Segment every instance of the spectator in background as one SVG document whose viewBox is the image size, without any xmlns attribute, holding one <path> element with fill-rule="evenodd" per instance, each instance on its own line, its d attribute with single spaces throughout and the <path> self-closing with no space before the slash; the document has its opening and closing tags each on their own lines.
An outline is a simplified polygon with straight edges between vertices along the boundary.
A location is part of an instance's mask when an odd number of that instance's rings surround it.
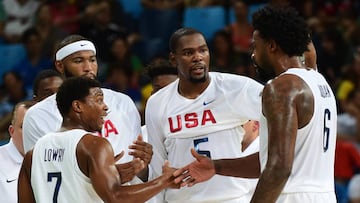
<svg viewBox="0 0 360 203">
<path fill-rule="evenodd" d="M 2 28 L 0 28 L 0 32 L 5 41 L 9 43 L 16 43 L 20 42 L 22 35 L 24 31 L 32 26 L 34 22 L 34 16 L 37 9 L 39 5 L 39 1 L 33 0 L 4 0 L 0 2 L 3 4 L 3 8 L 5 12 L 5 21 Z"/>
<path fill-rule="evenodd" d="M 83 16 L 83 13 L 81 13 L 78 4 L 79 1 L 63 0 L 61 1 L 49 1 L 49 2 L 51 17 L 55 26 L 60 28 L 60 29 L 68 34 L 75 33 L 79 32 L 79 22 Z"/>
<path fill-rule="evenodd" d="M 356 174 L 351 180 L 349 184 L 349 186 L 348 191 L 349 203 L 360 203 L 360 174 Z"/>
<path fill-rule="evenodd" d="M 344 37 L 344 40 L 351 46 L 353 47 L 350 48 L 354 48 L 353 46 L 358 46 L 358 44 L 353 44 L 351 39 L 359 24 L 357 21 L 357 17 L 356 10 L 353 9 L 355 8 L 345 8 L 343 9 L 342 9 L 338 16 L 339 16 L 338 23 L 337 23 L 340 30 L 341 30 Z"/>
<path fill-rule="evenodd" d="M 183 5 L 184 1 L 182 0 L 141 0 L 141 4 L 142 3 L 144 7 L 153 9 L 157 9 L 161 10 L 164 9 L 168 9 L 181 8 Z M 205 0 L 207 1 L 209 0 Z"/>
<path fill-rule="evenodd" d="M 347 94 L 345 99 L 340 100 L 341 107 L 343 112 L 338 115 L 338 119 L 337 128 L 338 137 L 336 145 L 335 160 L 335 187 L 337 198 L 339 203 L 348 203 L 348 185 L 350 180 L 354 175 L 354 174 L 360 170 L 360 102 L 360 90 L 358 86 L 354 86 L 352 90 Z M 357 74 L 354 74 L 352 77 L 356 78 Z"/>
<path fill-rule="evenodd" d="M 201 7 L 214 6 L 223 4 L 224 1 L 220 0 L 185 0 L 184 3 L 185 1 L 185 6 L 188 7 Z"/>
<path fill-rule="evenodd" d="M 46 3 L 42 3 L 36 12 L 35 17 L 35 22 L 34 26 L 40 35 L 42 43 L 41 54 L 43 57 L 50 58 L 54 55 L 55 46 L 61 39 L 65 37 L 66 33 L 61 29 L 57 26 L 54 25 L 51 12 L 50 10 L 50 6 Z"/>
<path fill-rule="evenodd" d="M 22 125 L 24 116 L 28 108 L 29 108 L 36 102 L 30 101 L 25 101 L 19 103 L 15 106 L 11 116 L 11 123 L 8 127 L 8 131 L 11 137 L 10 141 L 7 144 L 0 147 L 0 163 L 1 161 L 0 170 L 0 202 L 7 203 L 17 203 L 17 186 L 19 173 L 25 152 L 24 151 L 23 142 Z"/>
<path fill-rule="evenodd" d="M 339 114 L 338 119 L 338 125 L 337 129 L 338 131 L 339 137 L 344 139 L 347 140 L 355 142 L 360 146 L 360 88 L 358 87 L 350 92 L 346 100 L 342 103 L 344 113 Z"/>
<path fill-rule="evenodd" d="M 142 59 L 144 63 L 149 63 L 154 57 L 164 53 L 168 53 L 167 41 L 170 37 L 173 31 L 181 27 L 182 23 L 182 19 L 184 3 L 184 0 L 141 0 L 142 5 L 144 8 L 142 13 L 139 19 L 139 33 L 142 37 L 136 45 L 135 49 Z"/>
<path fill-rule="evenodd" d="M 101 0 L 93 2 L 89 5 L 94 7 L 98 10 L 93 16 L 87 19 L 82 25 L 80 32 L 82 35 L 92 40 L 97 46 L 97 50 L 99 50 L 98 54 L 98 58 L 101 63 L 108 63 L 110 60 L 110 56 L 111 52 L 109 48 L 112 44 L 112 42 L 117 36 L 122 35 L 126 40 L 130 33 L 126 27 L 121 26 L 120 24 L 116 23 L 113 17 L 113 12 L 122 12 L 117 10 L 112 10 L 113 7 L 116 6 L 115 2 L 108 0 Z M 102 71 L 101 66 L 99 70 L 100 78 Z"/>
<path fill-rule="evenodd" d="M 42 51 L 42 40 L 40 35 L 38 31 L 33 27 L 25 31 L 22 37 L 22 41 L 25 47 L 27 56 L 16 65 L 13 69 L 16 72 L 20 74 L 23 79 L 25 88 L 28 90 L 32 90 L 33 82 L 37 74 L 41 71 L 45 69 L 51 68 L 53 66 L 51 58 L 46 58 L 41 55 Z"/>
<path fill-rule="evenodd" d="M 340 137 L 336 141 L 335 164 L 334 170 L 335 180 L 335 190 L 338 202 L 339 203 L 348 203 L 348 197 L 347 195 L 349 182 L 356 172 L 360 170 L 360 151 L 356 147 L 353 142 L 344 140 Z"/>
<path fill-rule="evenodd" d="M 129 79 L 129 85 L 133 88 L 140 88 L 138 87 L 139 83 L 139 80 L 143 70 L 143 65 L 141 60 L 136 54 L 132 52 L 131 48 L 126 38 L 126 37 L 119 35 L 114 38 L 111 42 L 110 49 L 110 55 L 109 62 L 113 64 L 116 63 L 124 68 L 129 68 L 128 72 L 132 73 L 130 78 Z"/>
<path fill-rule="evenodd" d="M 355 50 L 353 54 L 353 60 L 351 64 L 344 66 L 344 72 L 341 77 L 337 88 L 337 98 L 339 102 L 342 112 L 346 107 L 346 101 L 350 92 L 351 92 L 358 87 L 360 87 L 360 81 L 359 83 L 360 73 L 360 46 L 355 49 Z"/>
<path fill-rule="evenodd" d="M 132 76 L 132 72 L 130 68 L 126 67 L 121 64 L 117 63 L 113 63 L 111 64 L 110 64 L 107 70 L 105 81 L 104 80 L 103 86 L 105 87 L 119 92 L 126 93 L 129 86 L 129 81 Z"/>
<path fill-rule="evenodd" d="M 132 85 L 131 80 L 134 76 L 135 74 L 133 70 L 128 66 L 125 65 L 118 62 L 114 62 L 109 65 L 106 76 L 103 86 L 107 88 L 111 89 L 115 91 L 120 92 L 125 94 L 131 98 L 135 104 L 138 110 L 142 109 L 141 108 L 141 96 L 140 89 L 138 85 Z"/>
<path fill-rule="evenodd" d="M 39 73 L 36 77 L 33 84 L 33 99 L 37 102 L 38 102 L 55 93 L 59 90 L 58 89 L 63 82 L 63 78 L 61 74 L 53 69 L 49 69 L 39 72 Z"/>
<path fill-rule="evenodd" d="M 252 38 L 253 28 L 249 21 L 248 20 L 248 7 L 246 3 L 244 1 L 240 0 L 235 0 L 232 4 L 233 9 L 234 9 L 236 21 L 230 25 L 226 27 L 226 31 L 230 32 L 234 50 L 241 58 L 241 60 L 250 63 L 250 50 Z"/>
<path fill-rule="evenodd" d="M 11 112 L 16 104 L 22 101 L 29 100 L 31 100 L 31 92 L 25 90 L 24 83 L 20 75 L 14 71 L 10 71 L 6 73 L 3 76 L 4 85 L 6 94 L 0 102 L 0 137 L 5 138 L 7 137 L 7 129 L 11 122 Z"/>
<path fill-rule="evenodd" d="M 324 33 L 321 33 L 321 37 L 320 46 L 317 50 L 318 56 L 318 67 L 320 72 L 324 74 L 325 77 L 329 82 L 333 90 L 337 86 L 339 77 L 341 75 L 341 71 L 342 67 L 348 63 L 351 55 L 351 51 L 349 48 L 341 33 L 336 27 L 332 26 L 325 29 Z"/>
<path fill-rule="evenodd" d="M 234 51 L 233 47 L 233 43 L 232 43 L 230 34 L 224 30 L 220 30 L 214 34 L 213 42 L 212 55 L 211 59 L 210 64 L 212 71 L 225 72 L 229 73 L 233 73 L 241 75 L 246 75 L 247 73 L 248 68 L 246 64 L 247 63 L 243 61 L 243 58 L 238 57 Z"/>
</svg>

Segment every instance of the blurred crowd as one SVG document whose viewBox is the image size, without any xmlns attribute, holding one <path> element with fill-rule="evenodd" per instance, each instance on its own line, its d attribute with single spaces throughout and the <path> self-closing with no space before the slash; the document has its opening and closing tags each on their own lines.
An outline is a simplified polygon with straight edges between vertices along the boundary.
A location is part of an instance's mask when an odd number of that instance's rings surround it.
<svg viewBox="0 0 360 203">
<path fill-rule="evenodd" d="M 351 179 L 360 172 L 360 0 L 274 0 L 270 1 L 256 0 L 60 0 L 0 0 L 0 56 L 2 64 L 0 70 L 0 140 L 8 140 L 7 128 L 10 122 L 10 114 L 14 106 L 21 101 L 33 99 L 35 91 L 34 84 L 35 79 L 40 72 L 47 69 L 53 69 L 53 55 L 57 45 L 66 35 L 75 33 L 85 36 L 94 42 L 97 50 L 99 69 L 98 78 L 105 87 L 125 93 L 133 99 L 141 113 L 150 94 L 149 79 L 146 75 L 146 66 L 156 60 L 168 57 L 168 40 L 173 31 L 196 21 L 204 24 L 207 19 L 201 15 L 197 17 L 191 16 L 191 12 L 202 10 L 209 15 L 213 7 L 222 11 L 223 20 L 215 30 L 203 30 L 206 34 L 211 53 L 211 67 L 213 71 L 226 72 L 244 75 L 260 80 L 257 76 L 250 58 L 252 34 L 251 14 L 255 9 L 268 3 L 293 6 L 306 18 L 311 30 L 312 39 L 317 53 L 317 70 L 324 74 L 336 94 L 338 103 L 338 138 L 335 165 L 336 188 L 339 202 L 348 202 L 351 189 L 348 187 Z M 216 25 L 213 21 L 208 23 Z"/>
</svg>

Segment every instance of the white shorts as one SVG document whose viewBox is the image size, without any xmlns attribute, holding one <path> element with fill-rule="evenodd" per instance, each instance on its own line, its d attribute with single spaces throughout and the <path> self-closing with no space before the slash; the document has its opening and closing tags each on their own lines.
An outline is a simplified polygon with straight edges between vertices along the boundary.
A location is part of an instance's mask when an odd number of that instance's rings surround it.
<svg viewBox="0 0 360 203">
<path fill-rule="evenodd" d="M 327 192 L 321 193 L 317 192 L 310 192 L 306 193 L 289 193 L 281 194 L 276 202 L 277 203 L 337 203 L 335 192 Z"/>
</svg>

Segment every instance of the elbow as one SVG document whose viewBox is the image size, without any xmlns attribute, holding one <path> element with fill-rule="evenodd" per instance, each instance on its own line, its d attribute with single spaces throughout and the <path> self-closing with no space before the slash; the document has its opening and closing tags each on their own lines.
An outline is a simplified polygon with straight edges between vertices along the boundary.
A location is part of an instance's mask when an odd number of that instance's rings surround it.
<svg viewBox="0 0 360 203">
<path fill-rule="evenodd" d="M 287 164 L 282 162 L 283 163 L 276 162 L 278 163 L 271 164 L 267 164 L 266 169 L 267 170 L 269 171 L 272 177 L 276 180 L 282 180 L 286 182 L 290 175 L 292 170 L 292 166 L 291 164 Z"/>
</svg>

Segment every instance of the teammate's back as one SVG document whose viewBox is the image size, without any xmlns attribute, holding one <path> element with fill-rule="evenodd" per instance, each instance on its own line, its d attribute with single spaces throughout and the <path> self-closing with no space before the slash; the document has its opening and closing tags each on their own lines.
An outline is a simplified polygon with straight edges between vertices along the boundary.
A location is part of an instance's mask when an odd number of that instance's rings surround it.
<svg viewBox="0 0 360 203">
<path fill-rule="evenodd" d="M 312 70 L 294 68 L 289 70 L 281 75 L 292 74 L 296 75 L 303 80 L 310 89 L 314 99 L 314 111 L 309 123 L 302 128 L 298 129 L 295 147 L 295 155 L 291 173 L 282 193 L 303 192 L 325 192 L 334 191 L 334 181 L 333 177 L 334 169 L 334 162 L 336 135 L 336 119 L 337 113 L 335 97 L 330 87 L 322 75 L 311 69 Z M 266 145 L 268 141 L 266 132 L 261 131 L 261 147 L 260 158 L 262 168 L 266 166 L 264 160 L 267 160 L 267 151 L 264 151 L 264 145 Z"/>
<path fill-rule="evenodd" d="M 41 158 L 33 158 L 31 170 L 31 185 L 32 183 L 36 202 L 52 202 L 55 198 L 59 202 L 82 202 L 86 203 L 91 202 L 102 202 L 102 201 L 95 191 L 90 180 L 79 168 L 76 153 L 77 144 L 84 135 L 89 134 L 86 131 L 79 129 L 62 132 L 50 133 L 39 139 L 33 150 L 33 157 L 43 157 Z"/>
</svg>

